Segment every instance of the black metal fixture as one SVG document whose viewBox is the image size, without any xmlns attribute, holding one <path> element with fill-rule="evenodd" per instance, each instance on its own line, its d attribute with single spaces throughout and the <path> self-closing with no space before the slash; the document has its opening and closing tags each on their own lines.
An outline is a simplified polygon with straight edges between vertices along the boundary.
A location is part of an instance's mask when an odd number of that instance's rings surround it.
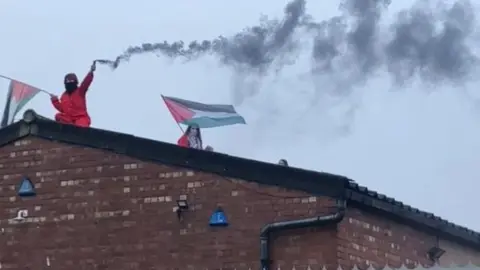
<svg viewBox="0 0 480 270">
<path fill-rule="evenodd" d="M 346 199 L 338 199 L 336 204 L 337 211 L 332 214 L 307 218 L 296 220 L 278 222 L 267 224 L 261 229 L 260 240 L 260 258 L 261 270 L 271 270 L 270 247 L 272 244 L 271 233 L 285 230 L 294 229 L 313 227 L 319 227 L 324 226 L 328 224 L 336 224 L 340 222 L 345 216 L 346 204 Z"/>
<path fill-rule="evenodd" d="M 182 220 L 182 213 L 188 210 L 189 208 L 189 206 L 187 200 L 177 200 L 177 210 L 176 208 L 177 218 L 180 220 Z"/>
<path fill-rule="evenodd" d="M 437 246 L 433 246 L 435 247 L 431 247 L 428 251 L 427 254 L 430 260 L 436 262 L 444 255 L 446 251 Z"/>
</svg>

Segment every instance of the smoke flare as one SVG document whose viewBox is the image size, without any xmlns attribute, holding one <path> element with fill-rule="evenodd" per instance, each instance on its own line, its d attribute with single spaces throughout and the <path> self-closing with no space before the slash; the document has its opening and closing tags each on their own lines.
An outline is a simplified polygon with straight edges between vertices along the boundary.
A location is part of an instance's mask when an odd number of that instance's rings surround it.
<svg viewBox="0 0 480 270">
<path fill-rule="evenodd" d="M 448 80 L 460 82 L 467 77 L 478 63 L 478 59 L 467 44 L 475 26 L 475 16 L 472 5 L 467 1 L 460 0 L 450 7 L 437 7 L 433 10 L 427 5 L 415 5 L 411 8 L 400 12 L 388 28 L 381 27 L 379 22 L 383 13 L 390 4 L 390 0 L 342 0 L 339 7 L 343 15 L 317 23 L 310 14 L 306 14 L 306 0 L 292 0 L 284 9 L 284 15 L 281 20 L 262 18 L 259 24 L 245 29 L 232 37 L 219 37 L 212 40 L 192 41 L 188 45 L 183 41 L 155 43 L 147 43 L 129 48 L 113 60 L 97 60 L 98 63 L 107 65 L 115 69 L 135 55 L 150 53 L 160 54 L 172 58 L 181 58 L 192 61 L 206 55 L 216 55 L 221 63 L 239 70 L 264 74 L 269 71 L 273 62 L 284 56 L 291 56 L 300 49 L 294 35 L 299 34 L 309 35 L 313 39 L 312 53 L 312 76 L 318 76 L 349 71 L 348 81 L 342 78 L 332 90 L 338 94 L 349 93 L 352 86 L 364 80 L 374 73 L 380 66 L 386 66 L 396 83 L 402 84 L 417 74 L 423 79 L 435 82 Z M 384 35 L 388 30 L 390 35 Z"/>
</svg>

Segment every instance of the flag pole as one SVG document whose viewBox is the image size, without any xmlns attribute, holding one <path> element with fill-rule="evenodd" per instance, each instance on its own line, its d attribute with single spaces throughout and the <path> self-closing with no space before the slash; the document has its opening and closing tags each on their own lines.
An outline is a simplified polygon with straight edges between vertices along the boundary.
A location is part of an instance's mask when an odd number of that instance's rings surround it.
<svg viewBox="0 0 480 270">
<path fill-rule="evenodd" d="M 36 89 L 39 90 L 39 91 L 49 95 L 49 96 L 53 94 L 47 91 L 34 86 L 28 84 L 21 81 L 17 80 L 11 78 L 0 74 L 0 78 L 2 78 L 12 81 L 17 81 L 22 83 L 28 86 Z"/>
<path fill-rule="evenodd" d="M 181 126 L 180 123 L 179 123 L 176 121 L 175 121 L 180 130 L 181 130 L 182 134 L 186 133 L 185 132 Z M 167 109 L 170 110 L 170 108 L 168 106 L 163 95 L 161 95 L 162 98 L 165 104 L 166 105 L 167 105 Z"/>
<path fill-rule="evenodd" d="M 180 131 L 181 129 L 182 134 L 185 133 L 185 132 L 181 126 L 178 122 L 176 122 L 178 127 L 179 127 Z"/>
</svg>

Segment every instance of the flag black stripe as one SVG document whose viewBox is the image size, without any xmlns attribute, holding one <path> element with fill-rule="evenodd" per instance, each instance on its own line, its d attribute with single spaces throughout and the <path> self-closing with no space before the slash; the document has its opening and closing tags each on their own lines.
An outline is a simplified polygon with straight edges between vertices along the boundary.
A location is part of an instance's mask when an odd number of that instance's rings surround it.
<svg viewBox="0 0 480 270">
<path fill-rule="evenodd" d="M 174 102 L 182 105 L 190 109 L 195 110 L 209 112 L 213 112 L 236 113 L 235 108 L 231 105 L 224 105 L 220 104 L 214 105 L 200 103 L 186 100 L 182 99 L 164 96 L 165 99 L 168 99 Z"/>
</svg>

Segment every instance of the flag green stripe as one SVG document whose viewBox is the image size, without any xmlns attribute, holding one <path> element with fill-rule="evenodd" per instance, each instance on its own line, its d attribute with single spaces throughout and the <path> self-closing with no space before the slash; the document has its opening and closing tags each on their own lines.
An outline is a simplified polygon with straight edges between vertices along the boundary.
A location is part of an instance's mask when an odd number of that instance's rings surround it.
<svg viewBox="0 0 480 270">
<path fill-rule="evenodd" d="M 246 124 L 246 122 L 243 117 L 236 115 L 238 116 L 227 117 L 223 118 L 219 118 L 201 117 L 189 119 L 182 122 L 182 124 L 188 125 L 188 126 L 192 125 L 196 125 L 201 128 L 210 128 L 224 126 L 238 124 Z"/>
<path fill-rule="evenodd" d="M 15 115 L 31 100 L 36 96 L 37 93 L 38 95 L 38 90 L 37 92 L 33 94 L 29 97 L 23 99 L 16 104 L 17 107 L 15 111 Z"/>
</svg>

